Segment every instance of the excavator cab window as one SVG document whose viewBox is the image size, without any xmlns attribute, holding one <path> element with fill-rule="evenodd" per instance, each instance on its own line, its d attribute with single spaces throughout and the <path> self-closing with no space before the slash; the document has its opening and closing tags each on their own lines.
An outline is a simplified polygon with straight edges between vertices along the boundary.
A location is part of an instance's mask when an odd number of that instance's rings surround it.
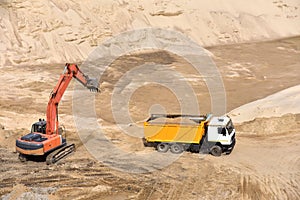
<svg viewBox="0 0 300 200">
<path fill-rule="evenodd" d="M 36 132 L 46 134 L 46 121 L 42 120 L 39 120 L 39 121 L 33 124 L 31 130 L 31 132 Z"/>
</svg>

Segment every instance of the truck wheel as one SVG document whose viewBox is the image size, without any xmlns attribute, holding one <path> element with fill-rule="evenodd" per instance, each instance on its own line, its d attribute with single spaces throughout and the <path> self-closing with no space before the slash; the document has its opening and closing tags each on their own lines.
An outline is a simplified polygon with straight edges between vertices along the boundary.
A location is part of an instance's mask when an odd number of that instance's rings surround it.
<svg viewBox="0 0 300 200">
<path fill-rule="evenodd" d="M 27 160 L 27 159 L 26 155 L 20 153 L 18 158 L 20 158 L 18 159 L 22 162 L 26 162 Z"/>
<path fill-rule="evenodd" d="M 215 145 L 210 149 L 210 153 L 214 156 L 221 156 L 222 152 L 222 148 L 220 146 L 216 145 Z"/>
<path fill-rule="evenodd" d="M 168 151 L 169 149 L 169 144 L 165 143 L 159 143 L 157 146 L 157 151 L 160 152 L 164 153 Z"/>
<path fill-rule="evenodd" d="M 172 153 L 177 154 L 179 154 L 183 152 L 184 150 L 183 146 L 180 144 L 172 144 L 170 148 Z"/>
</svg>

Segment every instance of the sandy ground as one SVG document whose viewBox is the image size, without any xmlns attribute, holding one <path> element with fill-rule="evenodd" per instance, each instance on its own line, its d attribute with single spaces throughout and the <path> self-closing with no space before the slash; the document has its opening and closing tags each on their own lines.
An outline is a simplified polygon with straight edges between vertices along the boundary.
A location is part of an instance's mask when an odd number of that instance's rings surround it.
<svg viewBox="0 0 300 200">
<path fill-rule="evenodd" d="M 72 117 L 72 92 L 74 81 L 64 96 L 59 108 L 60 112 L 60 120 L 68 130 L 68 140 L 77 144 L 77 150 L 74 154 L 54 165 L 48 166 L 43 162 L 29 162 L 21 163 L 18 159 L 14 149 L 16 138 L 28 132 L 32 123 L 38 119 L 44 117 L 49 94 L 56 83 L 58 76 L 62 71 L 63 64 L 56 65 L 0 68 L 0 88 L 1 92 L 0 101 L 0 122 L 1 126 L 0 135 L 0 193 L 1 199 L 138 199 L 300 199 L 300 151 L 299 142 L 300 120 L 299 113 L 281 115 L 277 113 L 273 116 L 271 111 L 266 116 L 243 119 L 236 124 L 237 132 L 237 144 L 234 150 L 230 155 L 219 157 L 186 152 L 177 160 L 169 166 L 157 171 L 140 174 L 132 174 L 112 169 L 102 163 L 95 160 L 86 150 L 79 139 Z M 236 108 L 243 113 L 243 105 L 300 84 L 299 74 L 300 56 L 300 37 L 270 42 L 232 45 L 207 48 L 212 53 L 223 79 L 227 97 L 227 108 L 228 112 Z M 150 148 L 145 149 L 139 139 L 130 137 L 123 134 L 116 128 L 109 108 L 110 100 L 110 95 L 117 80 L 132 66 L 149 61 L 159 63 L 168 66 L 175 66 L 178 71 L 183 71 L 196 92 L 202 113 L 210 112 L 210 104 L 209 95 L 201 77 L 197 77 L 188 63 L 176 56 L 165 52 L 148 52 L 122 57 L 113 63 L 109 72 L 102 78 L 101 93 L 96 95 L 96 107 L 97 115 L 106 130 L 106 135 L 111 138 L 113 143 L 131 152 L 150 152 L 155 150 Z M 130 114 L 133 120 L 138 123 L 148 117 L 151 105 L 158 103 L 162 105 L 167 112 L 178 112 L 179 107 L 178 102 L 167 89 L 146 85 L 144 89 L 137 90 L 132 97 L 129 104 Z M 285 99 L 272 98 L 272 105 L 289 105 L 279 103 Z"/>
<path fill-rule="evenodd" d="M 116 1 L 106 0 L 99 1 L 73 0 L 34 0 L 30 1 L 16 0 L 0 0 L 0 66 L 42 64 L 66 62 L 76 62 L 85 59 L 90 52 L 107 38 L 125 31 L 149 27 L 157 27 L 170 30 L 175 30 L 185 34 L 201 45 L 218 45 L 254 41 L 268 40 L 296 36 L 300 34 L 300 0 L 254 0 L 250 2 L 237 0 L 212 0 L 208 1 L 188 0 L 120 0 Z"/>
</svg>

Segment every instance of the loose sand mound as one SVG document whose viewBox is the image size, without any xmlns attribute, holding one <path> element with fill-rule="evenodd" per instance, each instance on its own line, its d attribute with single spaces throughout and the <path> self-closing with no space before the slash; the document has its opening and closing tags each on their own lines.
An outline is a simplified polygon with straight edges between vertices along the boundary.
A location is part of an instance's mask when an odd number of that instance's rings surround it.
<svg viewBox="0 0 300 200">
<path fill-rule="evenodd" d="M 292 115 L 294 114 L 287 114 L 285 115 L 280 117 L 264 118 L 257 118 L 251 121 L 245 122 L 240 125 L 237 125 L 236 128 L 238 132 L 239 135 L 248 136 L 276 136 L 284 134 L 298 134 L 300 131 L 300 114 Z"/>
<path fill-rule="evenodd" d="M 272 39 L 300 35 L 300 2 L 296 0 L 269 1 L 261 0 L 247 1 L 231 0 L 226 2 L 219 0 L 204 1 L 192 0 L 188 1 L 154 0 L 131 1 L 127 0 L 113 1 L 109 0 L 101 1 L 74 1 L 68 0 L 64 1 L 52 0 L 48 1 L 44 0 L 22 1 L 1 0 L 0 5 L 0 66 L 24 64 L 59 63 L 81 61 L 86 58 L 89 52 L 107 38 L 123 31 L 146 27 L 154 27 L 165 28 L 179 31 L 189 36 L 202 45 L 214 45 L 259 40 Z"/>
<path fill-rule="evenodd" d="M 262 99 L 246 104 L 240 107 L 233 110 L 229 113 L 235 123 L 240 123 L 254 120 L 255 118 L 270 117 L 278 117 L 288 113 L 295 114 L 300 113 L 300 85 L 297 85 L 274 94 Z"/>
</svg>

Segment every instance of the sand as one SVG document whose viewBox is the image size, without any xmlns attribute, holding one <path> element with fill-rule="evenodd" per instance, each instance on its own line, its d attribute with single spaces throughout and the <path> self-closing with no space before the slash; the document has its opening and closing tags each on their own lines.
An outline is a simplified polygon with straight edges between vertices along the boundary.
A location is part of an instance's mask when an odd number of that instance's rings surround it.
<svg viewBox="0 0 300 200">
<path fill-rule="evenodd" d="M 74 62 L 82 61 L 97 46 L 105 40 L 124 31 L 148 27 L 155 27 L 179 31 L 202 45 L 207 46 L 254 41 L 269 40 L 300 35 L 300 2 L 296 0 L 275 1 L 271 0 L 257 0 L 249 2 L 236 0 L 224 1 L 220 0 L 204 1 L 193 0 L 187 1 L 153 0 L 131 1 L 127 0 L 113 1 L 109 0 L 101 1 L 75 1 L 68 0 L 63 2 L 56 0 L 45 1 L 47 0 L 20 1 L 2 0 L 0 4 L 0 66 L 9 66 L 23 65 Z"/>
<path fill-rule="evenodd" d="M 5 91 L 1 97 L 1 110 L 0 123 L 2 127 L 0 131 L 0 153 L 1 157 L 0 194 L 3 199 L 15 198 L 74 199 L 179 199 L 279 199 L 299 199 L 299 154 L 299 133 L 300 129 L 299 114 L 286 114 L 292 110 L 288 107 L 298 95 L 299 79 L 287 70 L 279 72 L 290 81 L 285 83 L 281 78 L 272 78 L 272 85 L 282 84 L 283 91 L 278 91 L 279 87 L 269 87 L 267 82 L 254 78 L 249 82 L 245 81 L 250 74 L 271 74 L 274 69 L 247 65 L 242 65 L 248 73 L 234 69 L 224 70 L 232 57 L 228 56 L 228 46 L 210 48 L 216 62 L 220 64 L 219 68 L 222 75 L 227 93 L 227 101 L 228 107 L 237 107 L 245 102 L 254 101 L 229 112 L 235 122 L 237 131 L 237 144 L 233 152 L 228 156 L 216 157 L 186 152 L 172 164 L 160 170 L 152 172 L 146 172 L 152 168 L 143 164 L 140 169 L 144 174 L 134 174 L 118 171 L 94 159 L 84 146 L 79 138 L 72 116 L 72 99 L 74 80 L 68 89 L 59 107 L 60 121 L 66 127 L 69 143 L 75 143 L 78 151 L 55 165 L 49 166 L 42 162 L 34 162 L 20 163 L 14 149 L 16 138 L 27 133 L 31 124 L 39 118 L 44 117 L 49 93 L 55 84 L 63 68 L 63 64 L 52 66 L 29 66 L 21 68 L 0 69 L 1 73 L 11 77 L 17 73 L 19 78 L 7 78 L 3 75 L 0 81 L 1 91 Z M 102 78 L 112 84 L 102 85 L 102 92 L 97 95 L 97 112 L 102 128 L 112 144 L 124 150 L 134 154 L 153 153 L 155 149 L 143 147 L 141 139 L 123 134 L 113 122 L 108 105 L 114 79 L 108 78 L 120 76 L 118 70 L 111 71 Z M 134 123 L 139 123 L 149 116 L 149 108 L 152 104 L 159 103 L 171 112 L 178 108 L 178 103 L 166 92 L 158 98 L 151 98 L 164 88 L 157 88 L 150 85 L 146 90 L 137 90 L 131 99 L 129 109 Z M 123 57 L 111 66 L 113 70 L 115 66 L 126 67 L 134 60 L 144 61 L 148 59 L 159 62 L 164 61 L 166 66 L 183 66 L 188 69 L 189 64 L 176 56 L 166 54 L 163 58 L 168 58 L 169 62 L 157 57 L 157 53 L 138 54 Z M 201 105 L 209 111 L 209 100 L 202 92 L 204 85 L 197 84 L 202 77 L 186 70 L 186 75 L 195 77 L 189 80 L 197 92 L 198 98 L 206 101 L 201 101 Z M 264 43 L 253 44 L 255 48 L 264 49 L 270 45 L 279 46 L 283 43 L 291 44 L 288 50 L 299 47 L 298 38 Z M 229 66 L 237 66 L 246 59 L 252 60 L 260 55 L 260 51 L 252 51 L 253 45 L 242 45 L 244 50 L 253 52 L 236 60 Z M 274 48 L 276 52 L 264 54 L 264 59 L 269 61 L 281 60 L 281 50 Z M 118 168 L 124 159 L 116 156 L 111 161 Z M 269 112 L 271 104 L 278 107 L 281 114 Z M 235 49 L 241 46 L 233 44 L 230 48 L 233 58 Z M 255 82 L 256 90 L 249 95 L 249 89 Z M 290 64 L 286 60 L 286 66 L 293 66 L 291 70 L 297 71 L 298 67 Z M 230 72 L 238 72 L 234 77 L 230 76 Z M 298 54 L 295 52 L 293 59 L 297 61 Z M 261 108 L 262 113 L 256 111 L 257 106 Z M 8 87 L 7 82 L 15 87 Z M 242 114 L 234 116 L 237 111 Z M 293 83 L 296 87 L 289 87 Z M 295 108 L 292 113 L 297 113 Z M 244 117 L 241 122 L 240 116 Z"/>
<path fill-rule="evenodd" d="M 297 85 L 274 94 L 250 103 L 246 104 L 231 111 L 229 114 L 236 123 L 241 123 L 254 120 L 256 118 L 264 118 L 279 117 L 286 114 L 296 114 L 300 113 L 300 104 L 299 106 L 300 98 L 300 85 Z"/>
<path fill-rule="evenodd" d="M 234 0 L 224 1 L 219 0 L 205 1 L 190 0 L 182 1 L 161 0 L 121 1 L 70 1 L 49 0 L 18 1 L 2 0 L 0 4 L 0 191 L 0 199 L 197 199 L 300 199 L 300 149 L 299 145 L 300 117 L 299 95 L 300 89 L 299 69 L 300 63 L 300 2 L 296 0 L 255 0 L 250 2 Z M 71 83 L 59 105 L 59 121 L 66 127 L 68 143 L 76 143 L 77 151 L 57 164 L 48 166 L 43 162 L 32 161 L 21 163 L 15 150 L 15 139 L 29 132 L 31 125 L 40 118 L 45 118 L 49 95 L 63 70 L 64 62 L 82 62 L 97 45 L 120 32 L 145 27 L 153 27 L 179 31 L 207 48 L 208 53 L 216 64 L 222 78 L 226 94 L 226 112 L 232 118 L 236 128 L 237 143 L 232 153 L 221 157 L 185 152 L 176 161 L 162 169 L 153 170 L 159 163 L 149 167 L 146 163 L 133 163 L 123 157 L 114 156 L 116 152 L 112 151 L 103 156 L 104 162 L 95 159 L 87 150 L 79 136 L 74 120 L 72 103 L 75 80 Z M 101 93 L 95 95 L 95 111 L 97 115 L 97 121 L 112 145 L 133 155 L 144 155 L 153 153 L 156 149 L 144 147 L 140 138 L 124 134 L 116 124 L 111 109 L 111 98 L 117 83 L 131 68 L 151 62 L 165 67 L 160 72 L 166 74 L 172 69 L 181 73 L 194 90 L 202 115 L 212 111 L 209 93 L 203 77 L 186 60 L 169 52 L 159 51 L 140 51 L 120 57 L 113 62 L 101 78 Z M 160 85 L 143 83 L 132 95 L 128 104 L 128 110 L 132 123 L 121 125 L 129 129 L 135 125 L 140 126 L 153 110 L 161 110 L 171 113 L 180 113 L 180 100 L 167 88 Z M 138 164 L 141 174 L 129 173 L 120 170 L 121 165 L 129 170 Z M 133 80 L 129 80 L 122 86 L 127 89 L 135 86 Z M 87 143 L 93 137 L 82 140 Z M 173 157 L 167 153 L 165 158 Z"/>
</svg>

